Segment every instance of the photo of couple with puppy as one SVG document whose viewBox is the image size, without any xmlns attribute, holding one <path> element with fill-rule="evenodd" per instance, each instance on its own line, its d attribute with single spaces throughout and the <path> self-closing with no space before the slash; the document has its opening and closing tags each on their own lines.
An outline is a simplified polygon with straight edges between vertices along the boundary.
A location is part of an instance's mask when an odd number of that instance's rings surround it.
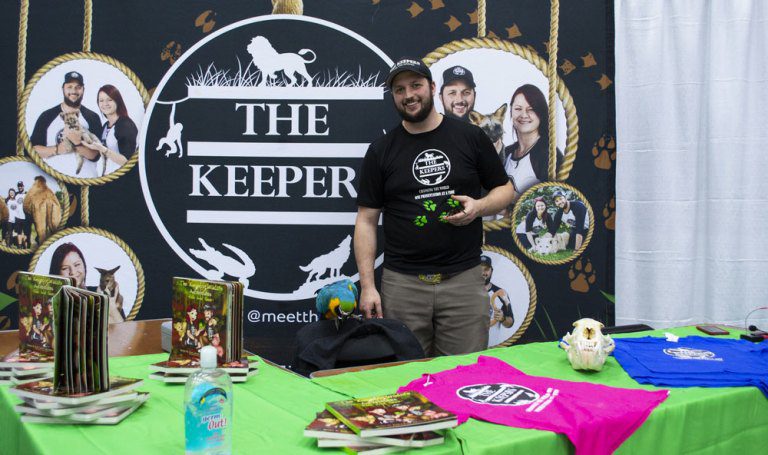
<svg viewBox="0 0 768 455">
<path fill-rule="evenodd" d="M 554 260 L 567 260 L 574 257 L 586 246 L 592 217 L 592 211 L 585 199 L 575 191 L 558 185 L 546 184 L 534 188 L 519 199 L 513 214 L 513 221 L 515 228 L 515 241 L 524 253 L 533 259 Z"/>
<path fill-rule="evenodd" d="M 60 178 L 66 177 L 85 180 L 79 184 L 93 184 L 91 179 L 108 176 L 124 166 L 134 164 L 132 158 L 137 152 L 138 129 L 144 114 L 143 88 L 139 88 L 119 69 L 96 60 L 79 59 L 66 62 L 46 72 L 39 71 L 30 82 L 23 107 L 26 121 L 24 125 L 25 143 L 31 156 L 44 170 Z"/>
</svg>

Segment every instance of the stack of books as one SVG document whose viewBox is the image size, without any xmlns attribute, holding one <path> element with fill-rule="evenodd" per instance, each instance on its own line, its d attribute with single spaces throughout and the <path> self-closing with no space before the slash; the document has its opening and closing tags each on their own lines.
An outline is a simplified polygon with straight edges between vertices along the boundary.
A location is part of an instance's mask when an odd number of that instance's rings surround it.
<svg viewBox="0 0 768 455">
<path fill-rule="evenodd" d="M 168 361 L 160 362 L 149 366 L 150 378 L 168 383 L 185 383 L 188 376 L 199 369 L 199 349 L 209 344 L 217 349 L 218 366 L 228 372 L 234 382 L 244 382 L 258 371 L 256 363 L 243 356 L 243 338 L 242 325 L 244 294 L 244 285 L 239 282 L 217 281 L 174 277 L 172 283 L 172 321 L 171 352 Z"/>
<path fill-rule="evenodd" d="M 74 395 L 62 392 L 57 392 L 53 382 L 46 380 L 23 384 L 9 390 L 20 397 L 24 402 L 15 406 L 15 410 L 20 413 L 22 422 L 68 424 L 98 424 L 105 425 L 116 424 L 123 420 L 145 402 L 149 397 L 149 393 L 134 390 L 143 384 L 142 380 L 117 377 L 112 377 L 109 381 L 109 386 L 107 391 L 96 393 L 88 392 Z"/>
<path fill-rule="evenodd" d="M 326 403 L 326 409 L 317 414 L 316 418 L 305 428 L 304 435 L 317 439 L 318 447 L 338 447 L 348 453 L 383 454 L 442 444 L 445 437 L 437 431 L 452 428 L 458 425 L 456 415 L 441 408 L 416 392 L 402 393 Z"/>
<path fill-rule="evenodd" d="M 23 422 L 59 423 L 64 424 L 82 423 L 101 424 L 117 424 L 148 400 L 149 394 L 134 392 L 142 384 L 141 380 L 128 378 L 110 377 L 108 366 L 108 354 L 107 337 L 109 303 L 107 295 L 64 285 L 52 299 L 54 360 L 52 378 L 25 383 L 13 387 L 9 390 L 24 400 L 23 404 L 16 406 L 16 410 L 21 413 Z"/>
<path fill-rule="evenodd" d="M 53 308 L 51 300 L 63 285 L 73 285 L 75 279 L 49 275 L 41 275 L 24 272 L 19 272 L 17 280 L 16 289 L 19 300 L 19 346 L 18 350 L 0 359 L 0 384 L 19 384 L 27 382 L 32 382 L 51 377 L 53 373 L 54 350 L 53 343 Z"/>
</svg>

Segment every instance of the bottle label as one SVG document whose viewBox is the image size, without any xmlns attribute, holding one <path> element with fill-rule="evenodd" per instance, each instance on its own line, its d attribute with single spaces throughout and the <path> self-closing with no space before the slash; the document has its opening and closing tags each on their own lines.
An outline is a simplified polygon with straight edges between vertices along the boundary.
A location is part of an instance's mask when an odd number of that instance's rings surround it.
<svg viewBox="0 0 768 455">
<path fill-rule="evenodd" d="M 229 423 L 224 413 L 229 397 L 224 389 L 204 383 L 196 387 L 185 410 L 185 435 L 187 451 L 196 451 L 217 448 L 225 443 L 225 432 Z"/>
</svg>

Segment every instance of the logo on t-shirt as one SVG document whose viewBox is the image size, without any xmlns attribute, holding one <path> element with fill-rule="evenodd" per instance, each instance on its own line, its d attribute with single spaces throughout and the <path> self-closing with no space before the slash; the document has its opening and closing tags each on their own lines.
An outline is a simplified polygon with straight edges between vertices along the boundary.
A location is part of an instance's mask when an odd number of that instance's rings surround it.
<svg viewBox="0 0 768 455">
<path fill-rule="evenodd" d="M 459 388 L 456 392 L 459 397 L 476 403 L 483 404 L 509 406 L 520 406 L 527 405 L 539 399 L 540 395 L 536 392 L 526 387 L 518 385 L 501 383 L 494 383 L 490 384 L 478 384 Z"/>
<path fill-rule="evenodd" d="M 422 184 L 431 186 L 436 185 L 444 181 L 450 173 L 451 167 L 450 161 L 444 152 L 434 149 L 429 149 L 421 152 L 414 161 L 412 169 L 414 178 Z"/>
<path fill-rule="evenodd" d="M 683 347 L 675 348 L 664 349 L 663 352 L 668 355 L 677 359 L 686 360 L 697 360 L 720 361 L 724 359 L 716 357 L 716 354 L 710 351 Z"/>
</svg>

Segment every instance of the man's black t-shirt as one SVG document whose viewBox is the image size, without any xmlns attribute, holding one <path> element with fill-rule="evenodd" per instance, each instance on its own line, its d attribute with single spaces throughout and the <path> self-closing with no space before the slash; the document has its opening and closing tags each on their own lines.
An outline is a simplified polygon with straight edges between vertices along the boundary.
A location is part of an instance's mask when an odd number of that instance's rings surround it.
<svg viewBox="0 0 768 455">
<path fill-rule="evenodd" d="M 385 244 L 384 266 L 392 270 L 408 274 L 431 273 L 454 273 L 466 270 L 479 264 L 482 239 L 482 222 L 479 217 L 467 226 L 454 226 L 441 219 L 451 212 L 451 195 L 465 195 L 477 199 L 481 197 L 481 187 L 489 191 L 509 181 L 490 140 L 480 128 L 445 116 L 437 129 L 424 133 L 410 134 L 400 125 L 370 145 L 362 165 L 357 205 L 383 209 Z"/>
</svg>

